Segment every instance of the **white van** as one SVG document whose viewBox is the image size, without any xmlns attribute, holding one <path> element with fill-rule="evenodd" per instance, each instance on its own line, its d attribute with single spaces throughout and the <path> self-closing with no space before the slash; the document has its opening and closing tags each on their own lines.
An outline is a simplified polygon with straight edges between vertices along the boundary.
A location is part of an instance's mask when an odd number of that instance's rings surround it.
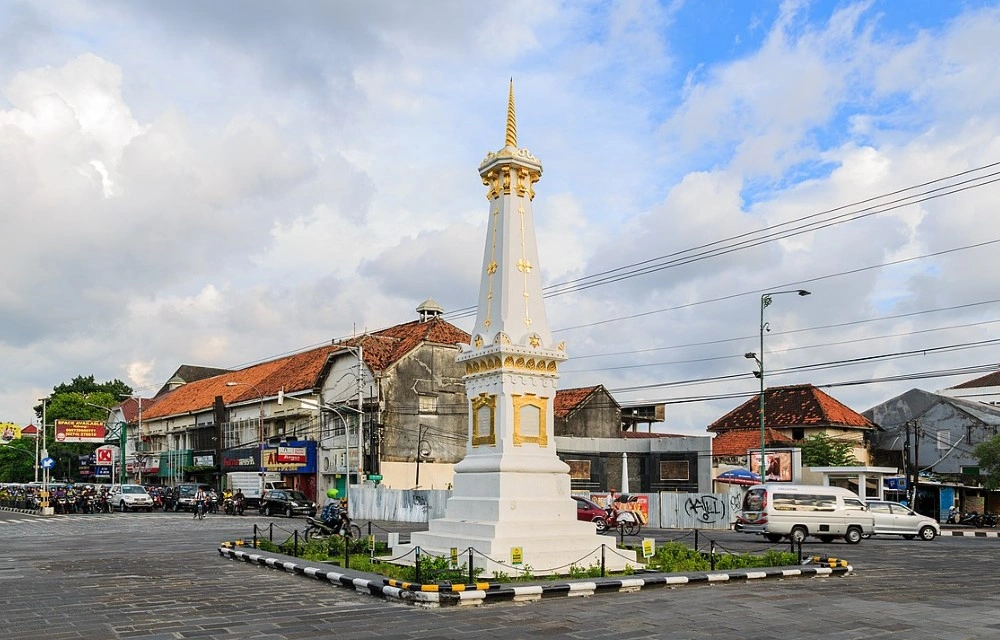
<svg viewBox="0 0 1000 640">
<path fill-rule="evenodd" d="M 737 531 L 762 535 L 773 543 L 785 537 L 795 542 L 800 542 L 808 536 L 812 536 L 829 543 L 836 538 L 842 538 L 849 544 L 858 544 L 863 536 L 870 536 L 874 531 L 874 519 L 866 504 L 857 494 L 839 487 L 777 483 L 750 486 L 743 499 L 742 510 L 734 526 Z"/>
</svg>

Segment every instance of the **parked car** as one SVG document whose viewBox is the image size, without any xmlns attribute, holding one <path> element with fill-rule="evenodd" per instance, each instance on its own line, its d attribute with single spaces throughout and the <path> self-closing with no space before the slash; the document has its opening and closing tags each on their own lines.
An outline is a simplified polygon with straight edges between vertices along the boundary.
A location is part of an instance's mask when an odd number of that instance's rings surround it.
<svg viewBox="0 0 1000 640">
<path fill-rule="evenodd" d="M 123 485 L 115 484 L 110 487 L 108 495 L 108 499 L 113 508 L 117 508 L 124 512 L 131 510 L 144 510 L 151 513 L 153 507 L 153 501 L 143 486 L 135 484 L 125 484 Z"/>
<path fill-rule="evenodd" d="M 215 490 L 210 485 L 202 483 L 183 483 L 177 485 L 173 490 L 171 494 L 171 503 L 174 511 L 193 511 L 195 506 L 195 496 L 200 487 L 207 495 Z"/>
<path fill-rule="evenodd" d="M 871 513 L 874 517 L 874 535 L 900 535 L 906 539 L 913 539 L 918 536 L 923 540 L 928 541 L 933 540 L 941 531 L 939 523 L 932 518 L 918 514 L 909 508 L 896 502 L 877 500 L 866 500 L 867 504 Z"/>
<path fill-rule="evenodd" d="M 266 491 L 260 502 L 259 510 L 262 515 L 269 516 L 277 514 L 282 514 L 289 518 L 295 515 L 304 515 L 315 516 L 317 512 L 317 504 L 312 501 L 301 491 L 289 489 L 275 489 Z"/>
<path fill-rule="evenodd" d="M 606 514 L 604 508 L 588 498 L 574 495 L 573 498 L 576 502 L 577 508 L 577 519 L 583 521 L 594 522 L 592 521 L 603 519 Z"/>
</svg>

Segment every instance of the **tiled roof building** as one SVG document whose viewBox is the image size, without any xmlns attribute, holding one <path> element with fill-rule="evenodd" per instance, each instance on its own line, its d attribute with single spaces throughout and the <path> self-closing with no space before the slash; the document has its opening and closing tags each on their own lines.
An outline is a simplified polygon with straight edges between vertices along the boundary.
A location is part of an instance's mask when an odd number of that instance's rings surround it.
<svg viewBox="0 0 1000 640">
<path fill-rule="evenodd" d="M 877 428 L 871 421 L 814 386 L 804 384 L 767 388 L 764 393 L 765 447 L 789 445 L 821 432 L 837 440 L 855 442 L 855 457 L 863 464 L 867 464 L 869 457 L 863 434 Z M 719 434 L 715 439 L 726 436 L 719 444 L 713 443 L 713 456 L 730 456 L 745 455 L 748 449 L 760 449 L 760 396 L 756 395 L 709 425 L 707 430 Z M 727 435 L 739 431 L 740 435 Z"/>
</svg>

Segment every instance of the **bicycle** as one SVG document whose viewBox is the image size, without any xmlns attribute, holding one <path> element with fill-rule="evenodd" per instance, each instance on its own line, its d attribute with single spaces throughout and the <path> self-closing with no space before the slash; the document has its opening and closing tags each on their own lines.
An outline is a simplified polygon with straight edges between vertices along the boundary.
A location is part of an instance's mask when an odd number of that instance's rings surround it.
<svg viewBox="0 0 1000 640">
<path fill-rule="evenodd" d="M 195 507 L 195 512 L 194 519 L 203 520 L 206 514 L 206 506 L 204 501 L 199 501 Z"/>
</svg>

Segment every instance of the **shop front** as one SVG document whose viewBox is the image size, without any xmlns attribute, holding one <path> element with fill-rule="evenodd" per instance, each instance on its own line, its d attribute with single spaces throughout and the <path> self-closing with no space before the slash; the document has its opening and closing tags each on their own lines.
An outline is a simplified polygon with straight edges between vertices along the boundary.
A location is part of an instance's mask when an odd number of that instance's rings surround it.
<svg viewBox="0 0 1000 640">
<path fill-rule="evenodd" d="M 290 487 L 301 491 L 312 500 L 317 500 L 316 481 L 316 441 L 292 441 L 284 443 L 266 445 L 261 451 L 263 458 L 263 469 L 265 473 L 272 474 L 277 473 Z"/>
</svg>

